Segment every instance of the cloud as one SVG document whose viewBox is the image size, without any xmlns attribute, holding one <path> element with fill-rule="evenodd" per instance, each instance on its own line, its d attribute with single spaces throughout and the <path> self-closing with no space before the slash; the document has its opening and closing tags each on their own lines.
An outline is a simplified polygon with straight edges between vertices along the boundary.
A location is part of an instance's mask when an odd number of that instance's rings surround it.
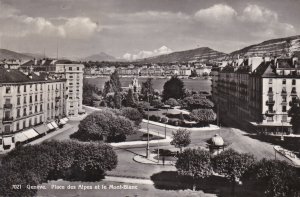
<svg viewBox="0 0 300 197">
<path fill-rule="evenodd" d="M 138 12 L 125 14 L 113 13 L 108 15 L 111 19 L 129 22 L 129 23 L 136 22 L 140 22 L 151 21 L 156 22 L 177 20 L 186 20 L 190 19 L 190 16 L 181 12 L 165 12 L 153 11 L 149 10 L 149 11 Z"/>
<path fill-rule="evenodd" d="M 237 14 L 237 12 L 231 7 L 225 4 L 216 4 L 211 7 L 205 9 L 201 9 L 194 14 L 196 15 L 194 15 L 197 20 L 208 23 L 213 22 L 211 23 L 220 22 L 228 22 L 232 20 Z"/>
<path fill-rule="evenodd" d="M 8 5 L 4 4 L 0 2 L 1 9 L 0 16 L 0 24 L 1 28 L 0 35 L 4 36 L 15 37 L 22 37 L 30 35 L 36 35 L 52 37 L 58 37 L 80 39 L 84 39 L 88 38 L 97 32 L 101 31 L 102 29 L 97 23 L 93 22 L 90 18 L 86 17 L 69 17 L 71 18 L 61 17 L 47 19 L 43 17 L 33 17 L 25 15 L 21 15 L 18 10 Z M 59 21 L 59 23 L 55 22 Z"/>
<path fill-rule="evenodd" d="M 251 4 L 244 8 L 244 9 L 239 18 L 240 22 L 241 22 L 248 25 L 248 27 L 252 28 L 251 34 L 257 36 L 266 36 L 270 37 L 285 36 L 291 35 L 296 33 L 294 26 L 288 23 L 284 23 L 279 21 L 279 18 L 277 13 L 271 10 L 254 4 Z"/>
<path fill-rule="evenodd" d="M 169 48 L 165 46 L 163 46 L 158 49 L 156 49 L 152 51 L 143 51 L 145 50 L 138 52 L 140 53 L 135 54 L 125 53 L 123 56 L 123 58 L 130 61 L 133 60 L 142 59 L 155 56 L 159 55 L 168 54 L 172 52 L 173 51 Z"/>
</svg>

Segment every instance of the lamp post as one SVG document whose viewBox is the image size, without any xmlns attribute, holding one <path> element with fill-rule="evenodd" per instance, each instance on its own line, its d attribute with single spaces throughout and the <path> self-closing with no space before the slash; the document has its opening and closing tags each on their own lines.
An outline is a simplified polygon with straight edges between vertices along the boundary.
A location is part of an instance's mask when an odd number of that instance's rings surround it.
<svg viewBox="0 0 300 197">
<path fill-rule="evenodd" d="M 149 106 L 148 104 L 148 108 L 147 119 L 148 119 L 147 124 L 147 140 L 146 153 L 146 157 L 149 158 L 150 157 L 150 153 L 149 140 Z M 148 103 L 150 103 L 149 100 L 149 91 L 148 89 L 147 97 Z"/>
<path fill-rule="evenodd" d="M 166 133 L 166 127 L 167 119 L 166 117 L 165 126 L 165 140 L 167 136 Z M 168 107 L 167 109 L 167 115 L 168 113 Z"/>
</svg>

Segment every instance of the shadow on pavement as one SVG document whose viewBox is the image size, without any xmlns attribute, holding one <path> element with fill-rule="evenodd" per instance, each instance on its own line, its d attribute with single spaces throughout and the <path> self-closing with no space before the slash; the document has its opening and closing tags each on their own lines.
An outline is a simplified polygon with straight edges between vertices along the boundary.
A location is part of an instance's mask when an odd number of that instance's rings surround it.
<svg viewBox="0 0 300 197">
<path fill-rule="evenodd" d="M 154 184 L 155 188 L 163 190 L 182 190 L 193 189 L 193 181 L 191 177 L 185 176 L 181 176 L 175 171 L 163 171 L 158 173 L 154 174 L 150 177 Z M 212 176 L 203 179 L 199 179 L 195 181 L 196 191 L 202 191 L 205 193 L 210 193 L 215 194 L 219 196 L 231 197 L 232 185 L 226 178 L 218 176 Z M 246 186 L 246 184 L 240 185 L 236 185 L 236 189 L 235 196 L 251 197 L 256 196 L 264 196 L 260 191 L 256 191 L 255 188 L 248 183 Z"/>
</svg>

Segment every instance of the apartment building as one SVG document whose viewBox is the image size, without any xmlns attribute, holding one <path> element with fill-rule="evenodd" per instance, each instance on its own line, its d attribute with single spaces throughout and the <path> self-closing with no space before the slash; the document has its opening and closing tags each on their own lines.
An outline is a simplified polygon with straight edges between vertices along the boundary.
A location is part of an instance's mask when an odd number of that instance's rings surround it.
<svg viewBox="0 0 300 197">
<path fill-rule="evenodd" d="M 55 69 L 51 74 L 55 77 L 61 79 L 66 79 L 66 90 L 65 94 L 66 100 L 66 115 L 69 116 L 75 116 L 84 112 L 83 107 L 82 109 L 83 83 L 84 64 L 79 64 L 73 63 L 70 61 L 63 60 L 59 60 L 55 62 Z"/>
<path fill-rule="evenodd" d="M 228 62 L 226 66 L 219 71 L 214 70 L 213 74 L 212 95 L 214 101 L 218 104 L 221 118 L 226 119 L 228 118 L 251 127 L 258 132 L 271 132 L 276 133 L 287 132 L 291 132 L 290 117 L 288 117 L 288 111 L 291 107 L 291 103 L 299 96 L 300 70 L 300 66 L 296 57 L 284 57 L 272 58 L 253 57 L 251 58 L 240 59 Z"/>
<path fill-rule="evenodd" d="M 66 103 L 65 102 L 66 108 L 66 116 L 75 116 L 83 112 L 82 105 L 82 97 L 83 91 L 82 89 L 83 85 L 83 81 L 84 65 L 67 60 L 58 60 L 44 59 L 42 60 L 31 60 L 21 65 L 20 68 L 23 72 L 27 72 L 31 71 L 43 73 L 49 73 L 51 77 L 58 79 L 66 79 L 66 87 L 65 91 Z"/>
<path fill-rule="evenodd" d="M 54 79 L 50 78 L 46 75 L 42 75 L 34 72 L 24 73 L 15 69 L 10 69 L 0 68 L 0 135 L 1 133 L 0 142 L 0 151 L 7 149 L 12 149 L 16 144 L 27 140 L 45 132 L 54 127 L 51 127 L 47 129 L 45 124 L 53 122 L 56 127 L 56 123 L 66 115 L 65 100 L 65 79 Z M 37 133 L 33 128 L 38 125 L 40 125 L 38 129 L 42 133 Z"/>
</svg>

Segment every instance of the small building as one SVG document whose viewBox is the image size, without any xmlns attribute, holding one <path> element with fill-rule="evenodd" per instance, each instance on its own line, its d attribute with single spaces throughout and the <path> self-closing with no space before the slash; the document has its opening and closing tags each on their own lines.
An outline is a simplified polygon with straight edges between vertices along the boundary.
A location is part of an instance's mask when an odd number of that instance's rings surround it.
<svg viewBox="0 0 300 197">
<path fill-rule="evenodd" d="M 216 134 L 212 137 L 212 138 L 207 141 L 207 143 L 209 150 L 212 155 L 216 155 L 222 153 L 220 152 L 224 151 L 225 147 L 227 146 L 224 141 L 222 137 L 220 135 Z"/>
</svg>

